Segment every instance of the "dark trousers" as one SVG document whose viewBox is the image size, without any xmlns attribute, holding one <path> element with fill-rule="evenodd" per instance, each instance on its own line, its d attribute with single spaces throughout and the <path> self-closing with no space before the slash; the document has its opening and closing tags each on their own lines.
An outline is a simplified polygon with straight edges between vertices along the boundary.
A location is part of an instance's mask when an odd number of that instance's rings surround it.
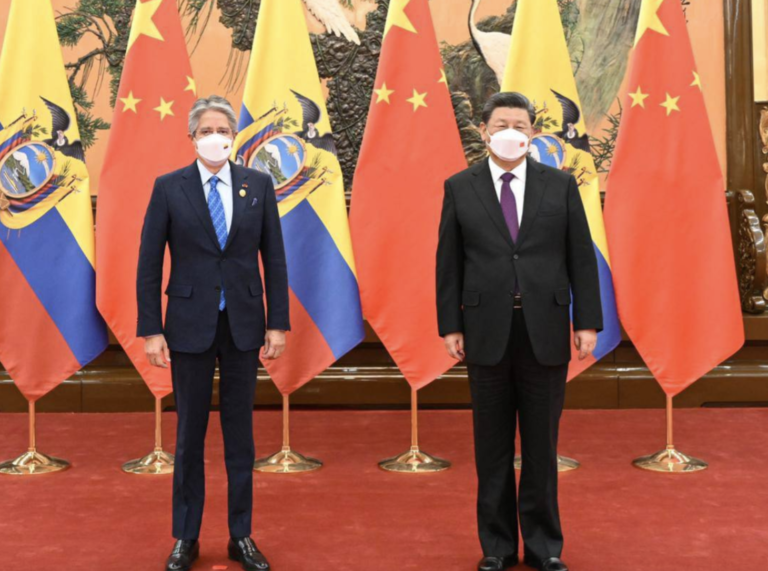
<svg viewBox="0 0 768 571">
<path fill-rule="evenodd" d="M 559 422 L 563 407 L 568 365 L 550 367 L 539 364 L 533 353 L 522 310 L 515 309 L 509 344 L 501 363 L 492 367 L 468 364 L 472 400 L 476 462 L 479 483 L 477 508 L 479 535 L 484 555 L 501 557 L 518 553 L 518 512 L 526 556 L 540 560 L 561 555 L 563 543 L 557 496 L 557 447 Z M 516 493 L 514 462 L 516 425 L 518 417 L 520 426 L 522 465 L 518 500 Z"/>
<path fill-rule="evenodd" d="M 177 437 L 173 484 L 173 536 L 177 539 L 198 539 L 200 530 L 205 497 L 204 448 L 211 401 L 216 360 L 218 359 L 220 372 L 220 413 L 225 451 L 225 461 L 228 479 L 228 517 L 230 535 L 235 538 L 251 536 L 253 464 L 255 455 L 252 424 L 253 403 L 259 361 L 258 350 L 242 352 L 235 347 L 230 331 L 228 316 L 226 310 L 220 313 L 214 344 L 204 353 L 191 353 L 171 352 L 171 369 L 177 409 Z"/>
</svg>

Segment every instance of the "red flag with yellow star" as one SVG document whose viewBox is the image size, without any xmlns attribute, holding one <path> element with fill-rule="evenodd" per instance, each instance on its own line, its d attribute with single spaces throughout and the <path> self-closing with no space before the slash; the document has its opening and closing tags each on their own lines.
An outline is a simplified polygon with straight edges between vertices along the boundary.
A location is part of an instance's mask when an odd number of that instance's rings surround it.
<svg viewBox="0 0 768 571">
<path fill-rule="evenodd" d="M 195 156 L 187 135 L 187 117 L 195 98 L 195 87 L 176 0 L 137 0 L 127 47 L 127 52 L 114 112 L 110 138 L 101 176 L 98 198 L 96 236 L 97 272 L 97 304 L 105 320 L 155 396 L 159 398 L 172 392 L 169 370 L 150 366 L 144 353 L 144 340 L 136 337 L 137 312 L 136 293 L 136 276 L 141 229 L 155 178 L 191 163 Z"/>
<path fill-rule="evenodd" d="M 448 356 L 437 330 L 435 279 L 435 255 L 445 179 L 467 167 L 427 0 L 391 0 L 374 91 L 352 190 L 351 229 L 364 315 L 413 388 L 421 388 L 449 369 L 456 362 Z"/>
<path fill-rule="evenodd" d="M 643 0 L 629 78 L 629 94 L 625 103 L 607 191 L 605 219 L 620 318 L 626 330 L 651 371 L 667 394 L 673 397 L 737 351 L 745 342 L 723 181 L 683 12 L 679 0 Z"/>
</svg>

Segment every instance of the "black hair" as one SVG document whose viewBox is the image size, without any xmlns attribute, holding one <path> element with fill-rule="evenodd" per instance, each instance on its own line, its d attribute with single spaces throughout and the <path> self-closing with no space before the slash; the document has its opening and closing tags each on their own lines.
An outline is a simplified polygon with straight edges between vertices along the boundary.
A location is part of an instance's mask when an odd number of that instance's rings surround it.
<svg viewBox="0 0 768 571">
<path fill-rule="evenodd" d="M 484 105 L 482 112 L 482 122 L 486 124 L 490 121 L 493 111 L 498 108 L 502 107 L 523 109 L 527 111 L 532 125 L 535 124 L 536 118 L 535 109 L 527 97 L 520 93 L 516 92 L 499 92 L 491 96 Z"/>
</svg>

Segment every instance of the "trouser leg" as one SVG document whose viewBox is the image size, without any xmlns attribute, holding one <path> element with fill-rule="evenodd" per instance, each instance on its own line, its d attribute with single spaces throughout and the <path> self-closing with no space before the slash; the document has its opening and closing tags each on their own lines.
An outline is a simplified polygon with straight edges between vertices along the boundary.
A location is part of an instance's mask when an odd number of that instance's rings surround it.
<svg viewBox="0 0 768 571">
<path fill-rule="evenodd" d="M 501 557 L 516 554 L 518 545 L 518 529 L 514 459 L 515 453 L 516 399 L 509 348 L 500 364 L 493 366 L 481 366 L 468 364 L 472 401 L 476 466 L 478 478 L 477 515 L 479 536 L 484 555 Z"/>
<path fill-rule="evenodd" d="M 253 478 L 253 467 L 255 456 L 252 419 L 255 388 L 259 363 L 257 350 L 243 352 L 236 348 L 227 327 L 219 351 L 220 379 L 220 410 L 225 452 L 225 461 L 228 479 L 228 516 L 230 535 L 235 538 L 251 536 L 252 530 Z"/>
<path fill-rule="evenodd" d="M 200 531 L 205 497 L 204 450 L 212 392 L 216 356 L 215 346 L 205 352 L 192 354 L 188 353 L 172 352 L 171 371 L 177 411 L 177 431 L 173 483 L 173 536 L 178 539 L 198 539 Z"/>
<path fill-rule="evenodd" d="M 542 561 L 550 557 L 560 557 L 563 546 L 563 537 L 559 513 L 558 492 L 557 450 L 559 424 L 563 408 L 568 365 L 550 367 L 539 364 L 534 355 L 525 324 L 522 312 L 515 312 L 516 323 L 514 327 L 515 347 L 513 366 L 518 407 L 521 441 L 522 467 L 519 491 L 519 517 L 526 555 Z"/>
</svg>

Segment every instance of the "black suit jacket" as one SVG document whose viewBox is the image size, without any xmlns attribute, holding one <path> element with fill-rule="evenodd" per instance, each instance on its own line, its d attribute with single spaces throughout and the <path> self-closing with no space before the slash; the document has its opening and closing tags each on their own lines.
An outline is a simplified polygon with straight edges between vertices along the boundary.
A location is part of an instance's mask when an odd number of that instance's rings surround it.
<svg viewBox="0 0 768 571">
<path fill-rule="evenodd" d="M 227 242 L 223 251 L 219 244 L 205 197 L 198 165 L 194 164 L 157 178 L 146 214 L 142 233 L 137 277 L 138 321 L 137 335 L 143 337 L 163 333 L 171 350 L 192 353 L 204 352 L 212 345 L 218 324 L 220 292 L 224 287 L 231 331 L 235 345 L 242 351 L 257 349 L 264 344 L 265 328 L 289 330 L 289 313 L 287 269 L 275 191 L 270 176 L 231 163 L 233 199 L 233 216 Z M 161 306 L 161 287 L 166 244 L 170 250 L 171 270 L 167 289 L 168 303 L 164 327 Z M 268 314 L 265 326 L 264 290 L 259 265 L 259 251 L 263 262 Z M 240 196 L 240 189 L 245 190 L 245 197 Z"/>
<path fill-rule="evenodd" d="M 555 366 L 567 363 L 571 357 L 569 308 L 573 292 L 573 322 L 575 330 L 603 328 L 596 256 L 586 216 L 576 181 L 572 175 L 540 164 L 528 158 L 522 221 L 517 242 L 513 241 L 506 225 L 487 160 L 482 161 L 446 180 L 437 256 L 437 296 L 439 332 L 441 336 L 456 332 L 464 332 L 466 360 L 474 364 L 491 366 L 500 363 L 507 346 L 511 327 L 515 282 L 519 283 L 525 319 L 536 359 L 543 365 Z"/>
</svg>

